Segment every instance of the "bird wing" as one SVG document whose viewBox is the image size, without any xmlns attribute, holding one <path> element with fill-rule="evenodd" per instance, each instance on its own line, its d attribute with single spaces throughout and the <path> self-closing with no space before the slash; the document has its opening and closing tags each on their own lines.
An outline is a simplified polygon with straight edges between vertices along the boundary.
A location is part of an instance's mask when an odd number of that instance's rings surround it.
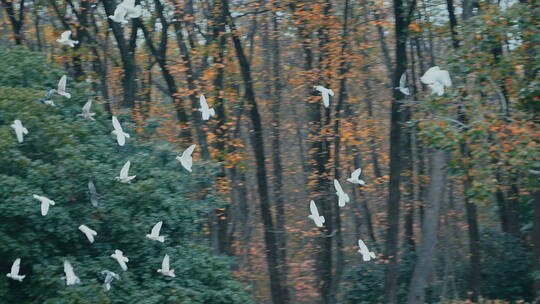
<svg viewBox="0 0 540 304">
<path fill-rule="evenodd" d="M 351 178 L 357 180 L 359 177 L 362 171 L 362 170 L 363 169 L 359 168 L 355 170 L 351 173 Z"/>
<path fill-rule="evenodd" d="M 15 132 L 18 142 L 21 143 L 23 142 L 23 129 L 16 123 L 18 121 L 15 121 L 15 123 L 10 126 L 13 127 L 13 128 Z"/>
<path fill-rule="evenodd" d="M 326 89 L 322 86 L 318 85 L 314 87 L 317 91 L 322 92 Z"/>
<path fill-rule="evenodd" d="M 90 112 L 91 104 L 92 106 L 92 101 L 90 100 L 91 101 L 87 101 L 83 107 L 82 110 L 84 113 L 88 113 Z"/>
<path fill-rule="evenodd" d="M 63 75 L 59 81 L 58 84 L 58 91 L 63 92 L 65 92 L 66 87 L 67 77 L 66 75 Z"/>
<path fill-rule="evenodd" d="M 71 31 L 66 31 L 62 33 L 61 36 L 61 40 L 68 40 L 71 34 Z"/>
<path fill-rule="evenodd" d="M 200 96 L 200 102 L 201 110 L 207 110 L 208 108 L 208 104 L 204 95 L 202 93 Z"/>
<path fill-rule="evenodd" d="M 406 86 L 406 72 L 404 72 L 401 76 L 400 78 L 399 85 L 400 88 L 405 88 Z"/>
<path fill-rule="evenodd" d="M 44 99 L 46 100 L 50 100 L 52 96 L 56 91 L 55 89 L 50 89 L 52 90 L 47 91 L 45 95 L 44 94 Z"/>
<path fill-rule="evenodd" d="M 448 71 L 444 70 L 440 70 L 439 77 L 440 82 L 445 86 L 447 87 L 451 87 L 452 86 L 452 82 Z"/>
<path fill-rule="evenodd" d="M 135 0 L 124 0 L 120 5 L 124 6 L 125 7 L 134 7 L 135 5 Z"/>
<path fill-rule="evenodd" d="M 365 252 L 367 253 L 369 251 L 367 247 L 364 242 L 360 239 L 359 238 L 358 243 L 359 247 L 361 252 Z"/>
<path fill-rule="evenodd" d="M 118 131 L 119 132 L 123 132 L 122 129 L 122 127 L 119 122 L 117 118 L 115 117 L 117 116 L 112 116 L 112 122 L 114 129 Z"/>
<path fill-rule="evenodd" d="M 123 6 L 120 4 L 115 8 L 114 15 L 108 17 L 115 21 L 120 22 L 120 20 L 125 20 L 125 17 L 127 13 L 127 8 Z"/>
<path fill-rule="evenodd" d="M 166 254 L 163 259 L 162 264 L 162 272 L 168 272 L 170 269 L 170 262 L 168 254 Z"/>
<path fill-rule="evenodd" d="M 156 223 L 153 227 L 151 231 L 151 235 L 158 236 L 159 236 L 160 230 L 162 226 L 163 221 L 159 221 L 161 222 Z"/>
<path fill-rule="evenodd" d="M 117 274 L 111 271 L 109 271 L 108 274 L 109 275 L 114 278 L 118 280 L 120 280 L 120 275 Z"/>
<path fill-rule="evenodd" d="M 88 183 L 88 187 L 89 191 L 92 195 L 96 195 L 97 193 L 95 186 L 92 180 L 89 180 Z"/>
<path fill-rule="evenodd" d="M 20 269 L 20 258 L 17 258 L 13 263 L 11 267 L 11 274 L 18 274 Z"/>
<path fill-rule="evenodd" d="M 69 278 L 75 275 L 74 274 L 73 268 L 69 261 L 68 260 L 64 260 L 64 271 L 67 277 Z"/>
<path fill-rule="evenodd" d="M 194 150 L 196 146 L 196 144 L 193 144 L 190 146 L 183 152 L 181 157 L 184 159 L 187 157 L 190 157 Z"/>
<path fill-rule="evenodd" d="M 420 79 L 422 83 L 426 84 L 430 84 L 434 82 L 436 76 L 439 71 L 439 67 L 438 66 L 434 66 L 434 67 L 429 68 Z"/>
<path fill-rule="evenodd" d="M 334 96 L 334 93 L 332 89 L 327 89 L 327 91 L 330 96 Z"/>
<path fill-rule="evenodd" d="M 117 131 L 116 137 L 117 135 L 117 141 L 119 146 L 124 146 L 126 141 L 126 134 L 122 132 Z"/>
<path fill-rule="evenodd" d="M 41 214 L 44 216 L 48 213 L 49 207 L 50 206 L 48 201 L 46 200 L 41 200 Z"/>
<path fill-rule="evenodd" d="M 130 161 L 128 160 L 124 165 L 121 170 L 120 173 L 120 178 L 126 178 L 128 175 L 130 167 Z"/>
<path fill-rule="evenodd" d="M 319 215 L 317 207 L 314 201 L 312 200 L 311 199 L 310 205 L 310 209 L 311 213 L 315 218 L 319 217 Z"/>
<path fill-rule="evenodd" d="M 336 193 L 340 194 L 344 193 L 344 192 L 338 180 L 334 179 L 333 182 L 334 182 L 334 186 L 336 191 Z"/>
<path fill-rule="evenodd" d="M 443 84 L 442 84 L 438 82 L 434 82 L 428 86 L 432 89 L 432 94 L 437 94 L 438 96 L 442 96 L 444 93 L 444 88 Z"/>
<path fill-rule="evenodd" d="M 330 98 L 328 92 L 324 92 L 322 93 L 323 105 L 328 108 L 330 103 Z"/>
</svg>

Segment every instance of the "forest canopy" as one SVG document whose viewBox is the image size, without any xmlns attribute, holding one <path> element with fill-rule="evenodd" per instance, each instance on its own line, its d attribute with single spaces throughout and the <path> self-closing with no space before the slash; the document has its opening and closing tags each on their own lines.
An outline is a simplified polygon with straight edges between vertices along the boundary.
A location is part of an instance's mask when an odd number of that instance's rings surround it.
<svg viewBox="0 0 540 304">
<path fill-rule="evenodd" d="M 387 303 L 540 303 L 540 12 L 535 1 L 431 0 L 278 0 L 256 1 L 228 0 L 68 0 L 62 1 L 0 0 L 0 271 L 10 275 L 0 279 L 0 297 L 11 303 Z M 120 274 L 106 291 L 104 269 Z M 122 271 L 122 255 L 129 258 L 127 271 Z"/>
</svg>

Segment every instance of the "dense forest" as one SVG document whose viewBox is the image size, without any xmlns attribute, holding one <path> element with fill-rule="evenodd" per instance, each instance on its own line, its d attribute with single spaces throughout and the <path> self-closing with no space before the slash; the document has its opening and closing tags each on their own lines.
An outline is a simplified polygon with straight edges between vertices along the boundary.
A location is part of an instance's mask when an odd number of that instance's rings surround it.
<svg viewBox="0 0 540 304">
<path fill-rule="evenodd" d="M 359 304 L 364 303 L 540 303 L 540 9 L 536 0 L 395 0 L 389 1 L 345 0 L 0 0 L 0 273 L 0 303 L 148 303 L 273 303 Z"/>
</svg>

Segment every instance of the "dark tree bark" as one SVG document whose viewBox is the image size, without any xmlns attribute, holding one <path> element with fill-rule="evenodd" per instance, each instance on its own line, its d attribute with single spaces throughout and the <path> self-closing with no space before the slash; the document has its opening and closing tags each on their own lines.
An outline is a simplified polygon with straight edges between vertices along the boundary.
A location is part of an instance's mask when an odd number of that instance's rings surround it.
<svg viewBox="0 0 540 304">
<path fill-rule="evenodd" d="M 137 84 L 136 80 L 137 74 L 137 65 L 135 59 L 135 54 L 137 34 L 140 20 L 138 18 L 130 20 L 131 26 L 131 31 L 129 39 L 124 38 L 124 30 L 122 26 L 109 18 L 106 19 L 114 35 L 121 58 L 123 70 L 122 84 L 123 90 L 123 99 L 121 105 L 124 107 L 132 108 L 134 106 L 137 95 Z M 114 11 L 116 7 L 114 0 L 101 0 L 107 16 L 114 15 Z"/>
<path fill-rule="evenodd" d="M 25 0 L 20 0 L 18 9 L 15 6 L 15 0 L 1 0 L 2 5 L 6 12 L 12 28 L 13 32 L 13 37 L 16 45 L 22 45 L 24 40 L 24 33 L 22 30 L 24 23 L 24 19 L 25 15 L 24 13 L 25 9 L 24 8 Z"/>
<path fill-rule="evenodd" d="M 457 36 L 458 35 L 457 28 L 457 19 L 456 19 L 454 7 L 453 0 L 446 0 L 448 15 L 449 13 L 449 20 L 450 28 L 452 35 L 452 41 L 454 49 L 458 49 L 460 44 L 459 40 Z"/>
<path fill-rule="evenodd" d="M 435 258 L 437 242 L 438 242 L 438 231 L 440 212 L 445 190 L 446 174 L 444 168 L 446 161 L 445 151 L 437 150 L 431 155 L 430 166 L 430 174 L 431 178 L 427 192 L 427 199 L 422 230 L 422 238 L 417 259 L 409 286 L 408 301 L 409 304 L 421 304 L 425 303 L 425 289 L 428 284 L 428 280 L 432 270 Z"/>
<path fill-rule="evenodd" d="M 152 55 L 155 59 L 159 66 L 167 87 L 168 94 L 171 98 L 177 114 L 177 117 L 181 125 L 182 130 L 180 135 L 187 143 L 192 140 L 188 126 L 188 116 L 184 108 L 182 99 L 177 95 L 178 91 L 178 86 L 167 64 L 168 35 L 170 24 L 164 15 L 164 7 L 160 0 L 154 0 L 154 6 L 161 23 L 161 30 L 159 42 L 156 46 L 152 39 L 152 32 L 147 29 L 145 25 L 141 22 L 140 27 L 144 35 L 146 44 Z M 196 131 L 198 142 L 201 148 L 201 157 L 205 160 L 209 158 L 208 150 L 206 142 L 206 136 L 201 128 L 200 117 L 196 116 L 199 113 L 194 113 L 194 126 Z M 192 107 L 198 99 L 191 97 Z M 194 95 L 194 89 L 190 88 Z M 186 67 L 188 71 L 190 66 Z M 189 85 L 189 78 L 187 76 Z"/>
<path fill-rule="evenodd" d="M 316 270 L 318 281 L 317 287 L 323 303 L 335 303 L 335 296 L 332 292 L 333 270 L 333 232 L 335 228 L 334 224 L 333 207 L 328 194 L 330 188 L 329 175 L 330 143 L 326 136 L 322 134 L 324 129 L 330 126 L 330 108 L 322 110 L 321 102 L 308 102 L 309 148 L 308 153 L 310 160 L 310 169 L 313 179 L 310 193 L 311 198 L 315 200 L 326 220 L 325 225 L 321 230 L 323 236 L 317 239 L 319 250 L 317 259 Z M 317 34 L 319 51 L 318 62 L 319 66 L 318 79 L 308 79 L 308 96 L 313 97 L 319 95 L 312 87 L 319 84 L 328 87 L 328 83 L 324 77 L 327 52 L 329 37 L 326 23 L 328 19 L 331 6 L 330 1 L 325 1 L 322 8 L 323 24 L 313 33 Z M 304 57 L 304 71 L 308 73 L 314 73 L 314 59 L 312 30 L 304 19 L 300 18 L 297 23 L 297 31 Z M 307 9 L 307 3 L 295 3 L 288 4 L 294 16 L 301 14 L 301 10 Z"/>
<path fill-rule="evenodd" d="M 268 184 L 265 160 L 264 142 L 261 118 L 256 100 L 251 73 L 251 67 L 245 54 L 243 46 L 238 35 L 236 26 L 230 14 L 228 0 L 221 0 L 222 13 L 226 19 L 227 24 L 231 32 L 231 36 L 238 61 L 242 78 L 244 85 L 244 98 L 248 102 L 249 108 L 248 114 L 252 124 L 253 129 L 250 135 L 255 157 L 256 165 L 256 174 L 262 219 L 264 228 L 264 235 L 266 247 L 266 254 L 271 285 L 272 300 L 274 304 L 288 303 L 286 288 L 280 273 L 280 268 L 277 238 L 273 221 L 268 190 Z"/>
<path fill-rule="evenodd" d="M 389 194 L 387 208 L 387 215 L 386 242 L 384 250 L 384 258 L 386 262 L 384 273 L 384 302 L 388 304 L 394 304 L 397 300 L 397 285 L 398 265 L 397 261 L 399 236 L 400 204 L 401 191 L 400 191 L 402 152 L 402 127 L 403 119 L 401 111 L 401 101 L 405 96 L 399 90 L 393 89 L 399 86 L 399 80 L 402 74 L 406 71 L 407 65 L 407 49 L 406 51 L 407 32 L 410 16 L 414 10 L 416 3 L 414 0 L 407 9 L 403 0 L 393 0 L 395 24 L 395 55 L 396 61 L 393 75 L 392 96 L 391 112 L 390 149 L 390 169 Z"/>
<path fill-rule="evenodd" d="M 345 0 L 343 11 L 343 18 L 340 55 L 341 59 L 338 74 L 340 78 L 339 85 L 339 94 L 335 110 L 334 125 L 334 178 L 339 181 L 341 177 L 340 151 L 341 145 L 340 126 L 343 113 L 344 104 L 347 98 L 347 74 L 349 67 L 347 61 L 347 57 L 349 45 L 348 41 L 349 25 L 349 12 L 350 4 L 349 0 Z M 339 285 L 342 277 L 345 265 L 345 261 L 343 247 L 343 241 L 341 217 L 341 212 L 338 203 L 334 202 L 333 207 L 333 211 L 335 219 L 335 233 L 336 250 L 335 259 L 335 274 L 330 287 L 330 291 L 333 296 L 333 301 L 337 297 Z"/>
<path fill-rule="evenodd" d="M 481 270 L 480 261 L 480 238 L 478 225 L 477 212 L 475 203 L 471 200 L 470 193 L 472 189 L 472 177 L 468 174 L 469 170 L 468 166 L 465 170 L 465 175 L 463 184 L 466 212 L 469 240 L 470 262 L 470 267 L 468 277 L 468 281 L 469 299 L 473 302 L 478 302 L 480 291 Z M 465 144 L 461 144 L 461 154 L 469 160 L 471 157 L 468 148 Z"/>
<path fill-rule="evenodd" d="M 273 95 L 271 106 L 271 135 L 272 157 L 272 163 L 274 182 L 274 201 L 276 208 L 276 230 L 280 233 L 278 240 L 281 276 L 284 282 L 287 282 L 288 267 L 287 262 L 287 240 L 285 215 L 285 207 L 283 193 L 283 178 L 282 173 L 283 169 L 280 149 L 281 145 L 280 134 L 280 115 L 282 100 L 282 89 L 281 68 L 280 36 L 279 33 L 280 27 L 278 17 L 274 11 L 271 15 L 272 30 L 269 34 L 267 30 L 266 35 L 270 34 L 271 54 L 269 57 L 272 59 L 271 69 L 272 73 Z M 288 295 L 288 288 L 286 290 Z"/>
<path fill-rule="evenodd" d="M 404 166 L 404 171 L 401 179 L 404 179 L 405 191 L 405 205 L 404 203 L 405 211 L 404 231 L 405 243 L 409 250 L 415 251 L 414 224 L 414 213 L 415 215 L 414 196 L 413 163 L 412 150 L 412 134 L 414 126 L 404 126 L 403 147 L 403 154 L 402 154 Z M 411 119 L 412 111 L 410 107 L 407 107 L 402 110 L 404 124 L 408 123 Z"/>
<path fill-rule="evenodd" d="M 472 182 L 473 182 L 470 172 L 470 164 L 464 163 L 462 169 L 464 173 L 463 186 L 464 198 L 468 228 L 470 260 L 470 264 L 468 276 L 467 286 L 469 298 L 473 303 L 477 303 L 480 295 L 481 275 L 480 238 L 477 215 L 476 205 L 471 199 Z M 468 125 L 468 117 L 465 111 L 464 105 L 460 104 L 457 111 L 458 121 L 464 125 Z M 472 159 L 468 145 L 465 138 L 460 144 L 460 153 L 464 159 Z M 456 35 L 452 35 L 454 49 L 460 46 Z M 467 7 L 464 8 L 463 20 L 465 24 L 471 12 L 466 12 Z M 450 24 L 454 31 L 457 25 L 457 21 L 455 20 Z M 453 9 L 453 5 L 449 5 L 447 9 Z M 464 5 L 470 5 L 465 2 Z M 465 97 L 465 92 L 463 97 Z"/>
</svg>

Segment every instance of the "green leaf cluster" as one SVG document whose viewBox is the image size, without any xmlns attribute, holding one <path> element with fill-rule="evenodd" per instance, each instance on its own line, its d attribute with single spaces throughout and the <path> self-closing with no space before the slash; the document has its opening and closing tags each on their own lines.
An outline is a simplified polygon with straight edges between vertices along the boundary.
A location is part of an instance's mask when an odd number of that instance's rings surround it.
<svg viewBox="0 0 540 304">
<path fill-rule="evenodd" d="M 79 303 L 224 303 L 253 303 L 242 286 L 232 278 L 229 258 L 212 256 L 205 244 L 207 239 L 203 232 L 204 218 L 209 211 L 223 204 L 218 194 L 211 192 L 202 198 L 196 194 L 202 185 L 209 186 L 214 171 L 195 164 L 193 175 L 183 169 L 174 158 L 179 153 L 166 144 L 139 142 L 126 116 L 120 116 L 124 130 L 132 135 L 124 147 L 119 147 L 111 134 L 112 126 L 108 115 L 96 103 L 91 107 L 97 121 L 86 121 L 77 115 L 90 94 L 84 84 L 78 84 L 68 80 L 68 91 L 74 96 L 70 99 L 54 96 L 57 107 L 51 107 L 38 102 L 46 89 L 54 86 L 60 76 L 58 67 L 48 64 L 41 55 L 18 49 L 11 51 L 0 51 L 0 69 L 4 70 L 0 78 L 0 245 L 0 298 L 2 303 L 43 303 L 48 304 Z M 78 285 L 66 286 L 63 271 L 63 259 L 69 259 L 81 281 Z M 137 175 L 132 184 L 123 184 L 114 180 L 126 160 L 132 161 L 130 175 Z M 21 258 L 21 274 L 26 275 L 23 283 L 6 278 L 12 263 L 17 257 Z M 121 280 L 112 282 L 112 289 L 106 293 L 102 285 L 104 276 L 99 273 L 106 268 L 121 275 Z M 155 222 L 164 221 L 161 234 L 165 236 L 165 244 L 145 239 Z M 157 273 L 165 253 L 171 257 L 171 268 L 175 269 L 176 278 L 169 278 Z M 18 118 L 30 132 L 19 145 L 10 124 Z M 43 195 L 57 202 L 45 217 L 41 215 L 39 202 L 31 194 Z M 98 208 L 91 206 L 87 185 L 91 178 L 102 196 Z M 118 248 L 129 258 L 128 271 L 123 272 L 115 260 L 109 256 Z M 92 245 L 78 228 L 83 223 L 99 233 Z M 28 69 L 34 70 L 36 74 L 29 76 Z"/>
</svg>

